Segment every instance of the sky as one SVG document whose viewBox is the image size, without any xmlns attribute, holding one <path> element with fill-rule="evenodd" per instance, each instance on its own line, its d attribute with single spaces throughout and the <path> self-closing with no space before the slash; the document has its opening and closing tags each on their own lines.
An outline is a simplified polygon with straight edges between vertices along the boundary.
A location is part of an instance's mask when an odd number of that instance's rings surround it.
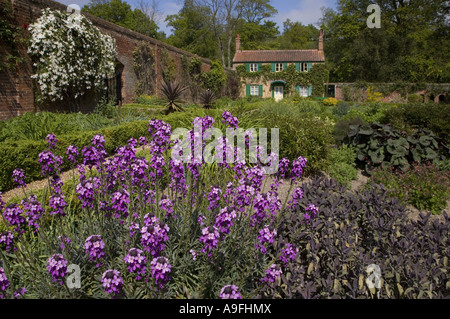
<svg viewBox="0 0 450 319">
<path fill-rule="evenodd" d="M 281 33 L 283 29 L 283 22 L 289 19 L 292 21 L 298 21 L 305 25 L 312 24 L 316 25 L 322 16 L 321 7 L 329 7 L 335 9 L 337 5 L 337 0 L 272 0 L 271 5 L 277 9 L 279 13 L 270 19 L 278 24 Z M 167 27 L 164 21 L 167 15 L 177 14 L 182 7 L 184 0 L 167 0 L 169 1 L 160 0 L 158 8 L 160 12 L 159 20 L 157 23 L 160 29 L 158 30 L 165 32 L 167 36 L 171 33 L 170 28 Z M 89 3 L 89 0 L 55 0 L 66 5 L 75 4 L 79 5 L 81 8 L 85 5 Z M 125 0 L 134 8 L 134 0 Z"/>
</svg>

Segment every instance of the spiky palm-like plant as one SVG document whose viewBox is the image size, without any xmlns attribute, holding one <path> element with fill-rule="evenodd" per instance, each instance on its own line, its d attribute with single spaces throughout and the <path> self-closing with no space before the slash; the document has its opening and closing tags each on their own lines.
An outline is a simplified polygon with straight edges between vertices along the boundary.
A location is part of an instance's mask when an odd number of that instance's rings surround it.
<svg viewBox="0 0 450 319">
<path fill-rule="evenodd" d="M 182 93 L 188 88 L 181 86 L 181 84 L 164 80 L 162 84 L 161 90 L 165 97 L 167 102 L 165 106 L 167 107 L 166 114 L 178 111 L 184 111 L 180 104 L 185 102 L 181 99 Z"/>
<path fill-rule="evenodd" d="M 212 108 L 212 104 L 215 98 L 215 92 L 211 90 L 207 89 L 201 93 L 200 96 L 200 101 L 203 105 L 203 108 L 207 109 L 211 109 Z"/>
</svg>

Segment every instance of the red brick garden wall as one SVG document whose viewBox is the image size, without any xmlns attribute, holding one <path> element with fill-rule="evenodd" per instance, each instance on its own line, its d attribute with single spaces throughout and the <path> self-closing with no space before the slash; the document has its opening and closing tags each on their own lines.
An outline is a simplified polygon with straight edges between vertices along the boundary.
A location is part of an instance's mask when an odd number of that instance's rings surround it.
<svg viewBox="0 0 450 319">
<path fill-rule="evenodd" d="M 177 67 L 177 78 L 182 77 L 181 60 L 184 55 L 188 58 L 196 56 L 193 54 L 174 47 L 152 38 L 140 34 L 101 19 L 88 14 L 83 13 L 103 32 L 115 38 L 117 47 L 118 59 L 124 66 L 122 74 L 122 103 L 131 103 L 135 97 L 135 86 L 137 81 L 133 66 L 133 52 L 140 41 L 147 41 L 151 46 L 155 56 L 155 63 L 156 85 L 155 92 L 159 95 L 159 89 L 162 78 L 161 55 L 165 49 L 174 60 Z M 25 61 L 19 64 L 16 70 L 8 70 L 0 71 L 0 120 L 20 115 L 26 112 L 43 109 L 66 111 L 66 106 L 61 103 L 49 104 L 41 106 L 34 102 L 33 83 L 30 77 L 32 73 L 32 65 L 27 53 L 27 46 L 25 42 L 19 44 L 19 51 Z M 41 14 L 41 9 L 50 8 L 56 10 L 66 11 L 68 6 L 49 0 L 10 0 L 12 4 L 14 23 L 22 28 L 24 38 L 30 35 L 25 27 L 34 22 Z M 81 110 L 87 112 L 95 107 L 95 101 L 87 95 L 82 103 Z M 202 62 L 202 71 L 208 71 L 212 62 L 208 59 L 200 58 Z M 10 51 L 6 44 L 0 42 L 0 56 L 5 56 Z M 4 5 L 4 0 L 0 0 L 0 5 Z"/>
</svg>

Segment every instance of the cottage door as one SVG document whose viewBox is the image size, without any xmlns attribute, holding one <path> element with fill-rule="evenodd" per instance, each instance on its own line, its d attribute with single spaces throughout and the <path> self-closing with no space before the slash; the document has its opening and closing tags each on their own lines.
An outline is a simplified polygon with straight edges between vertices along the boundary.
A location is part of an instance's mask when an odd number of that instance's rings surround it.
<svg viewBox="0 0 450 319">
<path fill-rule="evenodd" d="M 275 86 L 273 87 L 274 93 L 274 98 L 276 102 L 277 100 L 277 102 L 283 99 L 283 86 Z"/>
</svg>

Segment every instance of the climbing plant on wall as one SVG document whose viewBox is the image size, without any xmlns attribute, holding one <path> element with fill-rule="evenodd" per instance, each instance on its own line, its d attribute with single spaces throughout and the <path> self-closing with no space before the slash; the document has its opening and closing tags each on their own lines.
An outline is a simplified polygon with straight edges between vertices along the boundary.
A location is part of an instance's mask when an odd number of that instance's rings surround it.
<svg viewBox="0 0 450 319">
<path fill-rule="evenodd" d="M 246 65 L 240 65 L 236 67 L 236 71 L 243 81 L 248 80 L 246 79 L 256 82 L 262 80 L 266 85 L 268 81 L 270 81 L 283 79 L 286 83 L 285 88 L 287 93 L 295 91 L 295 85 L 312 85 L 312 96 L 324 96 L 324 83 L 328 82 L 328 77 L 329 73 L 324 64 L 314 64 L 309 72 L 301 72 L 297 71 L 295 64 L 289 64 L 285 70 L 278 72 L 272 72 L 270 64 L 264 64 L 257 72 L 248 72 Z"/>
<path fill-rule="evenodd" d="M 35 73 L 31 77 L 36 80 L 39 91 L 37 101 L 53 101 L 64 100 L 72 110 L 78 111 L 77 99 L 89 91 L 98 91 L 106 88 L 105 79 L 114 75 L 116 52 L 114 39 L 108 35 L 104 34 L 81 14 L 70 15 L 64 12 L 47 8 L 42 11 L 42 16 L 29 26 L 31 37 L 28 53 L 32 56 Z"/>
<path fill-rule="evenodd" d="M 15 25 L 13 19 L 11 2 L 8 0 L 0 0 L 0 41 L 5 50 L 5 55 L 0 58 L 0 71 L 8 69 L 15 69 L 18 64 L 24 61 L 24 58 L 20 55 L 19 48 L 19 43 L 23 41 L 22 35 L 23 29 L 28 26 L 19 27 Z"/>
<path fill-rule="evenodd" d="M 173 57 L 168 53 L 167 49 L 163 49 L 161 53 L 161 63 L 163 79 L 170 82 L 175 80 L 177 73 L 177 68 L 176 63 Z"/>
<path fill-rule="evenodd" d="M 155 60 L 154 56 L 153 51 L 149 43 L 142 41 L 137 46 L 133 52 L 133 66 L 137 79 L 135 91 L 137 97 L 138 96 L 145 94 L 151 95 L 154 94 L 155 68 Z"/>
</svg>

